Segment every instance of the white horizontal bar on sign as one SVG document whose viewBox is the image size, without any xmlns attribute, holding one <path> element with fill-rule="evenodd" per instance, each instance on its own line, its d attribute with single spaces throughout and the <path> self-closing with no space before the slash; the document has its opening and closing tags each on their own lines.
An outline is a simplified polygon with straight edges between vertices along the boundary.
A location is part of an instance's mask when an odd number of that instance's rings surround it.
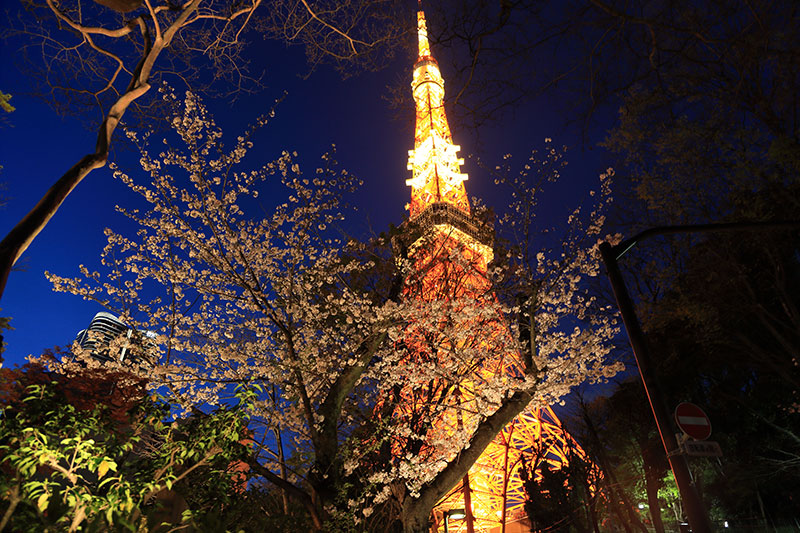
<svg viewBox="0 0 800 533">
<path fill-rule="evenodd" d="M 686 424 L 706 426 L 710 424 L 707 418 L 702 417 L 680 416 L 678 418 L 679 422 Z"/>
</svg>

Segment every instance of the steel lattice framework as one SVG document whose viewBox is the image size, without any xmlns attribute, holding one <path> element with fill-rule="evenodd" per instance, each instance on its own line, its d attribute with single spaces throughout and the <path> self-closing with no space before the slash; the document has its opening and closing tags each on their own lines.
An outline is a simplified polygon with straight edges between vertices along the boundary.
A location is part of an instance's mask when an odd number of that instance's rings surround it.
<svg viewBox="0 0 800 533">
<path fill-rule="evenodd" d="M 468 176 L 460 171 L 464 160 L 457 157 L 460 147 L 453 143 L 444 108 L 444 81 L 429 46 L 424 12 L 418 11 L 419 56 L 414 66 L 412 88 L 416 110 L 415 144 L 409 155 L 408 169 L 413 173 L 407 183 L 412 188 L 406 239 L 414 271 L 407 281 L 406 297 L 428 301 L 445 300 L 465 296 L 495 302 L 486 269 L 493 257 L 491 228 L 472 217 L 464 183 Z M 585 455 L 575 441 L 563 430 L 557 417 L 549 406 L 539 405 L 530 407 L 501 431 L 464 478 L 434 509 L 434 531 L 443 531 L 442 515 L 449 509 L 462 508 L 471 510 L 471 516 L 450 525 L 450 531 L 501 531 L 502 525 L 523 519 L 525 496 L 523 485 L 525 473 L 546 466 L 558 467 L 567 462 L 571 454 Z M 511 332 L 500 314 L 482 325 L 461 323 L 460 328 L 476 329 L 459 342 L 485 346 L 489 356 L 469 369 L 447 409 L 440 408 L 433 430 L 428 432 L 430 442 L 435 442 L 438 435 L 462 431 L 481 414 L 475 400 L 475 388 L 498 378 L 520 376 L 519 354 L 513 351 Z M 394 415 L 410 419 L 430 405 L 430 399 L 441 393 L 435 383 L 404 392 L 405 404 Z M 417 363 L 435 361 L 456 351 L 453 346 L 430 350 L 424 338 L 416 338 L 412 326 L 403 342 L 418 348 Z M 419 450 L 433 460 L 438 459 L 435 444 Z"/>
</svg>

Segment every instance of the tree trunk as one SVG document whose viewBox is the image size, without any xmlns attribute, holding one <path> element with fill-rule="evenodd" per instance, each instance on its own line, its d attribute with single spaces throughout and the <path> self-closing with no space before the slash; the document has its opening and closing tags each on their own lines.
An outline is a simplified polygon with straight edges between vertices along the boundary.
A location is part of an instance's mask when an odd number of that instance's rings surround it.
<svg viewBox="0 0 800 533">
<path fill-rule="evenodd" d="M 600 533 L 597 517 L 596 508 L 597 496 L 596 494 L 592 495 L 591 488 L 586 479 L 583 479 L 581 487 L 583 492 L 586 512 L 588 522 L 591 526 L 594 533 Z"/>
<path fill-rule="evenodd" d="M 644 477 L 649 509 L 654 528 L 656 533 L 665 533 L 658 496 L 658 492 L 660 484 L 659 470 L 655 466 L 651 464 L 652 459 L 646 449 L 642 447 L 641 451 L 643 462 Z"/>
<path fill-rule="evenodd" d="M 469 473 L 464 475 L 463 481 L 464 499 L 466 518 L 465 516 L 467 531 L 467 533 L 474 533 L 474 519 L 472 511 L 472 507 L 471 488 L 470 484 Z"/>
<path fill-rule="evenodd" d="M 619 501 L 616 497 L 615 493 L 611 487 L 607 482 L 606 485 L 609 490 L 609 496 L 614 513 L 616 514 L 621 525 L 626 533 L 633 533 L 630 526 L 627 521 L 620 507 Z"/>
<path fill-rule="evenodd" d="M 248 463 L 254 471 L 278 487 L 285 490 L 288 495 L 304 506 L 311 519 L 314 530 L 318 531 L 322 529 L 323 521 L 318 510 L 313 498 L 308 493 L 285 480 L 280 476 L 274 473 L 259 463 L 255 457 L 250 457 Z"/>
<path fill-rule="evenodd" d="M 650 513 L 654 528 L 656 533 L 665 533 L 658 496 L 659 480 L 655 479 L 651 476 L 646 475 L 645 477 L 648 502 Z"/>
<path fill-rule="evenodd" d="M 506 400 L 497 411 L 481 422 L 471 440 L 469 447 L 465 449 L 444 468 L 436 477 L 421 488 L 419 497 L 414 498 L 407 496 L 402 503 L 401 519 L 404 533 L 428 532 L 428 521 L 433 508 L 439 500 L 447 494 L 468 472 L 471 467 L 498 433 L 526 407 L 532 398 L 532 391 L 517 391 Z"/>
<path fill-rule="evenodd" d="M 30 212 L 21 219 L 0 243 L 0 297 L 1 299 L 11 270 L 17 260 L 46 225 L 72 190 L 93 170 L 105 166 L 107 153 L 93 153 L 85 156 L 59 179 L 47 192 Z"/>
<path fill-rule="evenodd" d="M 648 533 L 647 529 L 636 514 L 631 503 L 624 490 L 618 482 L 605 453 L 602 443 L 593 422 L 585 405 L 581 401 L 582 415 L 595 447 L 598 459 L 601 467 L 605 475 L 608 479 L 606 484 L 610 491 L 609 495 L 614 503 L 615 510 L 618 510 L 620 500 L 622 501 L 631 524 L 644 533 Z M 624 519 L 620 517 L 626 530 L 629 531 Z M 617 491 L 614 487 L 619 487 L 617 498 Z"/>
<path fill-rule="evenodd" d="M 408 512 L 404 508 L 401 518 L 403 525 L 403 533 L 429 533 L 429 526 L 428 524 L 430 512 L 420 511 L 421 507 L 415 507 L 414 511 Z"/>
<path fill-rule="evenodd" d="M 14 227 L 0 243 L 0 300 L 2 298 L 11 268 L 35 238 L 44 228 L 70 193 L 92 170 L 103 167 L 106 163 L 113 135 L 128 107 L 150 89 L 149 80 L 153 66 L 163 49 L 169 46 L 172 39 L 196 10 L 202 0 L 193 0 L 186 4 L 168 27 L 152 41 L 143 17 L 138 17 L 128 22 L 124 31 L 119 35 L 127 35 L 131 28 L 140 27 L 142 34 L 144 47 L 137 65 L 133 70 L 129 86 L 120 95 L 107 112 L 99 129 L 94 153 L 85 156 L 56 182 L 29 213 Z M 83 34 L 85 39 L 91 33 L 89 29 L 70 21 L 70 26 Z M 58 17 L 66 22 L 65 16 L 51 0 L 48 4 Z"/>
<path fill-rule="evenodd" d="M 282 440 L 279 426 L 275 429 L 275 433 L 279 455 L 278 457 L 280 465 L 280 475 L 282 479 L 288 483 L 288 473 L 285 461 Z M 280 488 L 282 499 L 283 511 L 285 516 L 288 516 L 290 512 L 289 505 L 289 497 L 285 487 Z"/>
</svg>

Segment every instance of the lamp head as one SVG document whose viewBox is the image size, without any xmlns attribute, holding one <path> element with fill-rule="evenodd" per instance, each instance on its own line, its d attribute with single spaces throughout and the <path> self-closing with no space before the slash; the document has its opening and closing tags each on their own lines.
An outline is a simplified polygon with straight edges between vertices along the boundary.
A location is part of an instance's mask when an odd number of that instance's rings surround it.
<svg viewBox="0 0 800 533">
<path fill-rule="evenodd" d="M 461 508 L 459 509 L 454 509 L 448 510 L 446 514 L 447 514 L 448 518 L 459 520 L 457 519 L 463 519 L 467 516 L 466 515 L 465 509 Z"/>
</svg>

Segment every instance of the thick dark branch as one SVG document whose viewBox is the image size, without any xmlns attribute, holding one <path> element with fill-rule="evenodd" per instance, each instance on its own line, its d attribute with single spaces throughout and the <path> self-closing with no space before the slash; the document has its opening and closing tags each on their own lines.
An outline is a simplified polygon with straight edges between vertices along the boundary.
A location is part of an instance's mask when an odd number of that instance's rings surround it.
<svg viewBox="0 0 800 533">
<path fill-rule="evenodd" d="M 323 418 L 319 434 L 317 456 L 317 462 L 329 463 L 335 456 L 338 445 L 337 434 L 337 428 L 343 402 L 352 391 L 355 385 L 367 368 L 374 354 L 387 337 L 386 333 L 377 334 L 371 341 L 363 343 L 363 350 L 356 364 L 347 368 L 339 374 L 319 408 L 319 413 Z M 323 468 L 328 465 L 320 464 Z"/>
<path fill-rule="evenodd" d="M 48 6 L 58 18 L 76 31 L 82 34 L 95 34 L 115 38 L 122 37 L 130 33 L 141 17 L 137 17 L 125 23 L 124 26 L 114 29 L 108 29 L 101 27 L 95 27 L 85 26 L 74 21 L 58 8 L 53 0 L 48 0 L 47 3 Z"/>
<path fill-rule="evenodd" d="M 285 480 L 262 465 L 256 459 L 252 458 L 247 462 L 253 471 L 286 492 L 289 495 L 305 507 L 311 517 L 316 529 L 321 529 L 322 523 L 319 515 L 310 495 L 301 489 Z"/>
<path fill-rule="evenodd" d="M 105 166 L 113 133 L 129 106 L 151 88 L 148 82 L 153 67 L 158 57 L 187 19 L 198 7 L 201 0 L 192 0 L 184 5 L 183 11 L 164 33 L 163 39 L 157 39 L 150 45 L 149 36 L 145 30 L 144 35 L 146 47 L 126 92 L 121 95 L 110 108 L 99 129 L 95 152 L 85 156 L 56 182 L 29 213 L 14 227 L 0 243 L 0 297 L 1 299 L 11 269 L 14 264 L 35 238 L 44 228 L 73 189 L 93 170 Z"/>
<path fill-rule="evenodd" d="M 421 489 L 419 498 L 403 505 L 404 524 L 413 531 L 416 524 L 426 520 L 433 506 L 453 488 L 456 484 L 460 482 L 485 449 L 502 429 L 521 412 L 525 409 L 533 398 L 533 390 L 516 392 L 506 400 L 498 410 L 480 423 L 470 442 L 470 447 L 462 451 L 435 478 Z"/>
</svg>

